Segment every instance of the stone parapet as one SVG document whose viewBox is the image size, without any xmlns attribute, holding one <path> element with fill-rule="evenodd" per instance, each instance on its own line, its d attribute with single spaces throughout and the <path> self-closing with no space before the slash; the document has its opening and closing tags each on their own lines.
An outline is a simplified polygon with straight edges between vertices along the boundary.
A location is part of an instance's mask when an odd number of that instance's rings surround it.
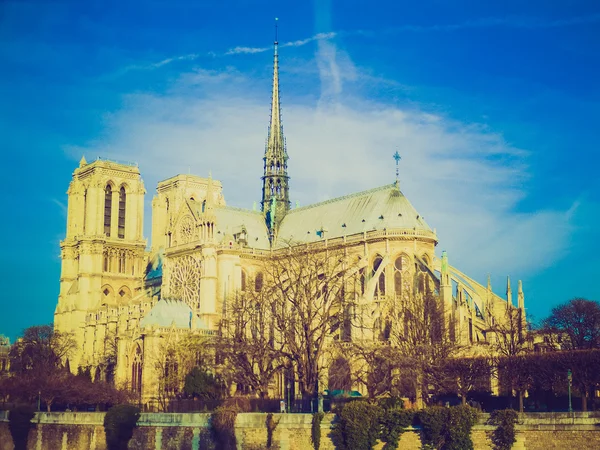
<svg viewBox="0 0 600 450">
<path fill-rule="evenodd" d="M 586 413 L 542 413 L 520 414 L 517 429 L 517 440 L 512 450 L 574 449 L 600 448 L 600 413 L 590 412 Z M 35 425 L 30 432 L 28 448 L 39 450 L 106 450 L 103 422 L 105 413 L 97 412 L 39 412 L 32 421 Z M 210 413 L 142 413 L 129 448 L 142 449 L 214 449 L 210 431 Z M 311 436 L 312 414 L 272 414 L 276 425 L 272 436 L 273 448 L 292 450 L 303 450 L 312 448 Z M 267 436 L 267 413 L 244 413 L 237 416 L 235 431 L 239 449 L 244 450 L 266 448 Z M 490 438 L 495 427 L 486 424 L 489 414 L 483 414 L 471 432 L 475 450 L 492 450 Z M 421 448 L 420 428 L 411 426 L 402 436 L 398 448 L 405 450 L 417 450 Z M 321 450 L 335 450 L 329 435 L 335 419 L 334 415 L 326 414 L 321 424 Z M 8 427 L 8 413 L 0 410 L 0 450 L 14 450 Z M 375 448 L 379 450 L 384 446 L 380 443 Z"/>
</svg>

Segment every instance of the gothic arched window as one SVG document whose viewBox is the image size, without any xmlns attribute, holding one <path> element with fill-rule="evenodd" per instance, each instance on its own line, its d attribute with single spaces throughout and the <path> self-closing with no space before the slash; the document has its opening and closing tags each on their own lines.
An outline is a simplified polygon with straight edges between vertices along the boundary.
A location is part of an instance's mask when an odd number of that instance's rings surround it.
<svg viewBox="0 0 600 450">
<path fill-rule="evenodd" d="M 134 354 L 132 366 L 132 379 L 131 377 L 132 384 L 131 384 L 133 392 L 141 392 L 142 382 L 142 353 L 140 347 L 136 346 L 135 354 Z"/>
<path fill-rule="evenodd" d="M 241 291 L 244 292 L 246 291 L 247 280 L 247 276 L 244 270 L 242 270 L 241 273 Z"/>
<path fill-rule="evenodd" d="M 408 269 L 408 264 L 405 256 L 400 256 L 395 259 L 394 265 L 394 288 L 396 296 L 401 296 L 406 287 L 403 287 L 402 282 L 403 284 L 403 271 Z"/>
<path fill-rule="evenodd" d="M 111 232 L 111 225 L 112 203 L 112 189 L 109 183 L 105 188 L 105 193 L 104 216 L 104 232 L 107 237 L 109 237 Z"/>
<path fill-rule="evenodd" d="M 360 291 L 363 296 L 365 293 L 366 284 L 365 273 L 365 269 L 364 267 L 360 269 L 359 273 Z"/>
<path fill-rule="evenodd" d="M 379 277 L 375 294 L 378 295 L 385 295 L 385 270 L 384 268 Z M 374 258 L 372 276 L 374 276 L 378 270 L 381 265 L 383 261 L 382 256 L 378 255 Z"/>
<path fill-rule="evenodd" d="M 125 188 L 122 186 L 119 192 L 119 199 L 118 222 L 118 238 L 124 239 L 125 235 L 125 225 L 126 203 L 126 195 Z"/>
<path fill-rule="evenodd" d="M 121 273 L 125 273 L 126 269 L 126 256 L 124 251 L 121 251 L 118 256 L 118 272 Z"/>
<path fill-rule="evenodd" d="M 87 189 L 84 189 L 83 198 L 83 230 L 82 228 L 83 234 L 86 234 L 87 210 Z"/>
<path fill-rule="evenodd" d="M 262 290 L 263 286 L 263 275 L 262 273 L 258 273 L 256 276 L 255 281 L 255 290 L 256 292 L 260 292 Z"/>
</svg>

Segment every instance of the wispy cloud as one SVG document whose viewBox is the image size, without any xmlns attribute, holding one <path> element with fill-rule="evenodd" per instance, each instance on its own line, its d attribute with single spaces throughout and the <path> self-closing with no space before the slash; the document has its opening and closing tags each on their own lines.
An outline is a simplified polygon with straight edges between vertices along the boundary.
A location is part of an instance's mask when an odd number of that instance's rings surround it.
<svg viewBox="0 0 600 450">
<path fill-rule="evenodd" d="M 600 14 L 592 14 L 585 16 L 577 16 L 569 18 L 552 19 L 537 17 L 510 16 L 506 17 L 491 17 L 483 18 L 452 24 L 431 24 L 427 25 L 411 24 L 405 24 L 383 30 L 383 33 L 404 32 L 454 31 L 464 29 L 486 28 L 499 27 L 529 29 L 541 29 L 565 27 L 579 25 L 600 23 Z M 380 31 L 368 30 L 359 30 L 347 32 L 351 34 L 376 35 L 381 33 Z"/>
<path fill-rule="evenodd" d="M 299 47 L 307 44 L 314 41 L 320 41 L 335 38 L 338 33 L 332 32 L 328 32 L 326 33 L 319 33 L 309 38 L 288 42 L 281 45 L 281 47 Z"/>
<path fill-rule="evenodd" d="M 526 152 L 507 143 L 502 136 L 480 125 L 457 122 L 446 117 L 347 94 L 328 103 L 307 104 L 289 95 L 284 105 L 293 199 L 303 205 L 391 182 L 394 178 L 393 152 L 398 147 L 403 157 L 401 168 L 401 187 L 417 209 L 438 232 L 440 247 L 449 251 L 453 264 L 484 281 L 487 272 L 520 276 L 540 270 L 563 253 L 569 242 L 572 212 L 559 210 L 519 211 L 517 205 L 527 194 L 528 170 Z M 254 83 L 238 74 L 234 88 L 228 78 L 215 73 L 203 73 L 201 79 L 190 82 L 190 78 L 180 77 L 178 86 L 167 95 L 137 94 L 129 97 L 125 109 L 111 117 L 105 139 L 76 150 L 80 158 L 81 153 L 137 160 L 150 193 L 157 182 L 178 173 L 194 172 L 205 176 L 211 168 L 213 176 L 223 181 L 225 197 L 229 204 L 248 207 L 259 198 L 263 148 L 268 116 L 268 99 L 261 100 L 253 90 Z M 150 194 L 147 198 L 148 210 L 151 200 Z M 149 235 L 149 219 L 145 231 Z"/>
<path fill-rule="evenodd" d="M 60 208 L 61 213 L 64 218 L 68 217 L 67 216 L 67 206 L 62 202 L 55 198 L 51 198 L 50 200 L 56 205 Z"/>
<path fill-rule="evenodd" d="M 534 29 L 555 28 L 600 23 L 600 14 L 592 14 L 587 16 L 577 16 L 569 18 L 553 19 L 534 17 L 509 16 L 500 18 L 496 17 L 489 17 L 451 24 L 430 24 L 426 25 L 414 24 L 406 24 L 382 30 L 343 30 L 318 33 L 308 38 L 282 43 L 279 47 L 300 47 L 315 41 L 322 42 L 338 37 L 351 36 L 378 36 L 384 34 L 403 32 L 445 32 L 468 29 L 502 27 L 528 29 Z M 117 72 L 117 76 L 133 71 L 157 69 L 176 62 L 197 60 L 202 57 L 217 57 L 247 54 L 258 54 L 272 50 L 271 46 L 265 47 L 236 46 L 224 52 L 209 51 L 204 53 L 194 53 L 166 58 L 160 61 L 146 64 L 136 64 L 127 66 Z"/>
<path fill-rule="evenodd" d="M 264 51 L 270 50 L 270 47 L 235 47 L 231 49 L 229 49 L 226 53 L 225 51 L 225 55 L 248 54 L 252 54 L 266 52 Z"/>
<path fill-rule="evenodd" d="M 259 47 L 235 46 L 222 53 L 211 51 L 204 53 L 195 53 L 166 58 L 160 61 L 146 64 L 135 64 L 127 66 L 120 70 L 116 75 L 122 75 L 128 72 L 142 70 L 150 70 L 157 69 L 176 62 L 187 61 L 193 61 L 203 57 L 219 57 L 246 54 L 256 54 L 268 51 L 272 51 L 272 47 Z M 328 33 L 319 33 L 304 39 L 282 43 L 280 47 L 284 48 L 289 47 L 300 47 L 315 41 L 320 41 L 334 38 L 337 33 L 332 32 Z"/>
</svg>

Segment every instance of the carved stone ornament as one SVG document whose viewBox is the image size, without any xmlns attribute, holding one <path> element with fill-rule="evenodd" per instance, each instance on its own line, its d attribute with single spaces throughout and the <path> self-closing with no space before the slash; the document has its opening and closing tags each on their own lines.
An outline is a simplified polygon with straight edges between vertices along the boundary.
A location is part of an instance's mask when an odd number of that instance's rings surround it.
<svg viewBox="0 0 600 450">
<path fill-rule="evenodd" d="M 181 221 L 179 227 L 179 235 L 180 233 L 182 243 L 189 243 L 192 238 L 194 234 L 195 226 L 193 219 L 189 216 L 185 216 Z"/>
<path fill-rule="evenodd" d="M 200 262 L 191 256 L 185 256 L 174 260 L 170 273 L 171 277 L 170 290 L 170 296 L 182 300 L 193 308 L 197 306 L 199 298 L 200 288 Z"/>
</svg>

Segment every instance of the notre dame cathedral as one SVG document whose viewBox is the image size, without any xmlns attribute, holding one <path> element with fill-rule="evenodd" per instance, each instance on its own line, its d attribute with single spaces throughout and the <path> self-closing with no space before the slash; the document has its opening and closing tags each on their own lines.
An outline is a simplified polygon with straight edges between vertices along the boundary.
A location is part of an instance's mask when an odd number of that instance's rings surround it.
<svg viewBox="0 0 600 450">
<path fill-rule="evenodd" d="M 409 289 L 414 272 L 420 270 L 430 275 L 443 302 L 456 312 L 460 340 L 474 345 L 485 340 L 495 310 L 513 306 L 509 282 L 505 299 L 493 293 L 489 281 L 485 287 L 449 264 L 447 254 L 435 257 L 436 233 L 402 193 L 397 182 L 303 207 L 291 208 L 287 150 L 281 120 L 279 93 L 278 50 L 276 41 L 275 46 L 270 126 L 264 157 L 261 211 L 226 206 L 222 184 L 217 180 L 190 175 L 176 175 L 159 182 L 152 203 L 151 244 L 143 237 L 145 188 L 138 167 L 102 159 L 89 162 L 82 158 L 72 177 L 68 192 L 68 211 L 66 237 L 60 244 L 62 264 L 58 302 L 55 312 L 55 329 L 74 334 L 78 345 L 69 362 L 70 369 L 86 368 L 98 379 L 105 378 L 108 360 L 116 382 L 129 387 L 150 401 L 157 389 L 156 376 L 151 360 L 161 341 L 169 334 L 195 333 L 210 336 L 218 329 L 223 303 L 229 295 L 255 288 L 251 281 L 260 279 L 260 260 L 288 243 L 318 243 L 351 249 L 367 261 L 378 283 L 369 283 L 363 301 L 373 303 L 373 324 L 377 327 L 378 301 L 383 297 L 392 299 L 405 287 Z M 275 379 L 273 395 L 284 395 L 283 381 Z M 517 307 L 524 312 L 524 295 L 519 281 Z"/>
</svg>

